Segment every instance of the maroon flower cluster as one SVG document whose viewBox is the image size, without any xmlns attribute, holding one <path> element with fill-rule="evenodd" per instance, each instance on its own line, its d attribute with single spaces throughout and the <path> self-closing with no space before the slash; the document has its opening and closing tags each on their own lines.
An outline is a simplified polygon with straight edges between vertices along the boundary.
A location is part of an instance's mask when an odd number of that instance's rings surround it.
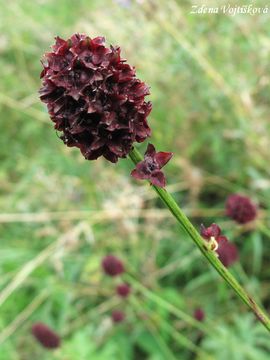
<svg viewBox="0 0 270 360">
<path fill-rule="evenodd" d="M 116 289 L 117 294 L 121 297 L 126 298 L 130 294 L 131 290 L 130 286 L 128 284 L 124 283 L 123 284 L 119 284 Z"/>
<path fill-rule="evenodd" d="M 105 273 L 110 276 L 113 277 L 117 276 L 125 272 L 125 269 L 123 264 L 121 260 L 113 255 L 108 255 L 102 259 L 102 267 Z M 116 287 L 115 291 L 117 295 L 123 298 L 127 298 L 130 294 L 131 290 L 131 287 L 126 283 L 121 283 L 116 286 Z M 121 310 L 114 310 L 111 315 L 112 319 L 114 323 L 118 323 L 122 322 L 125 318 L 125 313 Z"/>
<path fill-rule="evenodd" d="M 33 335 L 40 344 L 44 347 L 48 349 L 55 349 L 59 347 L 61 342 L 60 337 L 51 329 L 46 325 L 44 323 L 38 322 L 39 323 L 35 323 L 32 327 L 32 333 Z"/>
<path fill-rule="evenodd" d="M 144 100 L 149 93 L 148 85 L 136 78 L 135 69 L 128 64 L 120 55 L 120 47 L 105 47 L 105 37 L 97 37 L 93 39 L 83 34 L 76 34 L 66 41 L 58 37 L 50 52 L 44 55 L 43 65 L 44 69 L 41 74 L 43 85 L 40 90 L 40 98 L 47 106 L 49 114 L 55 125 L 55 129 L 62 132 L 61 138 L 67 146 L 78 147 L 86 159 L 91 160 L 96 159 L 101 156 L 112 162 L 117 162 L 118 158 L 123 158 L 127 156 L 134 142 L 142 142 L 150 135 L 151 131 L 147 122 L 147 117 L 151 110 L 151 103 Z"/>
<path fill-rule="evenodd" d="M 245 224 L 255 219 L 257 215 L 257 209 L 255 205 L 248 197 L 237 194 L 232 194 L 227 198 L 226 205 L 226 215 L 234 220 L 240 224 Z"/>
<path fill-rule="evenodd" d="M 173 153 L 169 152 L 156 152 L 154 145 L 148 143 L 148 146 L 144 156 L 144 160 L 138 163 L 135 169 L 131 172 L 131 176 L 137 179 L 149 179 L 151 184 L 160 187 L 165 187 L 166 183 L 166 180 L 161 168 L 166 165 L 173 155 Z"/>
<path fill-rule="evenodd" d="M 102 259 L 102 266 L 105 273 L 108 275 L 113 277 L 119 275 L 125 271 L 124 266 L 121 260 L 113 255 L 108 255 Z"/>
<path fill-rule="evenodd" d="M 221 230 L 219 226 L 214 224 L 206 228 L 201 224 L 201 236 L 208 241 L 212 250 L 216 251 L 219 258 L 225 267 L 229 267 L 238 260 L 238 251 L 235 245 L 228 240 L 225 236 L 221 235 Z"/>
<path fill-rule="evenodd" d="M 114 323 L 119 323 L 124 321 L 125 317 L 125 315 L 123 311 L 119 310 L 114 310 L 111 315 L 112 319 Z"/>
<path fill-rule="evenodd" d="M 219 259 L 223 264 L 225 267 L 229 267 L 235 263 L 239 258 L 237 247 L 236 248 L 235 244 L 228 241 L 224 242 L 222 242 L 219 246 L 216 252 L 217 252 Z"/>
<path fill-rule="evenodd" d="M 206 228 L 202 223 L 200 231 L 202 237 L 208 241 L 212 239 L 212 238 L 216 241 L 218 245 L 224 242 L 228 241 L 226 237 L 222 235 L 221 234 L 221 230 L 219 226 L 217 224 L 213 223 L 212 225 Z"/>
<path fill-rule="evenodd" d="M 205 313 L 204 313 L 203 309 L 199 308 L 196 308 L 193 315 L 196 320 L 201 322 L 203 321 L 205 317 Z"/>
</svg>

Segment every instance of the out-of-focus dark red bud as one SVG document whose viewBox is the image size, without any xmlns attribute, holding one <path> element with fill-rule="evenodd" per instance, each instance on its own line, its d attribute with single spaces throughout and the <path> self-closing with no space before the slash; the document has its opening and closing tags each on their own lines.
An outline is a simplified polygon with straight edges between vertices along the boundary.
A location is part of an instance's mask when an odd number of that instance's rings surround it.
<svg viewBox="0 0 270 360">
<path fill-rule="evenodd" d="M 238 250 L 236 246 L 232 243 L 228 241 L 227 242 L 223 242 L 219 245 L 217 250 L 216 251 L 218 255 L 220 260 L 223 264 L 225 267 L 229 267 L 235 263 L 239 259 Z"/>
<path fill-rule="evenodd" d="M 113 322 L 116 323 L 120 323 L 124 321 L 125 317 L 125 315 L 123 311 L 119 310 L 114 310 L 111 315 L 112 317 Z"/>
<path fill-rule="evenodd" d="M 226 236 L 221 235 L 221 229 L 217 224 L 213 224 L 206 228 L 203 224 L 200 230 L 201 235 L 208 243 L 211 250 L 214 250 L 225 267 L 228 267 L 238 260 L 238 251 L 236 246 L 228 240 Z"/>
<path fill-rule="evenodd" d="M 115 256 L 113 255 L 108 255 L 102 259 L 102 267 L 105 273 L 108 275 L 113 277 L 119 275 L 125 271 L 124 268 L 124 266 L 121 260 Z"/>
<path fill-rule="evenodd" d="M 257 208 L 255 204 L 251 201 L 249 197 L 244 196 L 237 194 L 233 194 L 228 197 L 226 203 L 226 215 L 232 219 L 240 224 L 245 224 L 255 219 L 257 215 Z"/>
<path fill-rule="evenodd" d="M 207 240 L 212 250 L 217 250 L 217 249 L 220 243 L 227 242 L 228 240 L 225 236 L 221 235 L 221 231 L 220 227 L 216 224 L 215 223 L 206 228 L 202 223 L 200 230 L 200 233 L 203 238 Z"/>
<path fill-rule="evenodd" d="M 198 308 L 196 310 L 195 308 L 194 314 L 195 315 L 193 315 L 196 320 L 202 322 L 205 318 L 205 314 L 203 310 L 204 309 Z"/>
<path fill-rule="evenodd" d="M 217 240 L 221 233 L 221 229 L 220 228 L 217 224 L 213 223 L 213 224 L 206 228 L 204 225 L 201 225 L 201 227 L 200 232 L 202 237 L 208 240 L 212 237 L 213 237 Z"/>
<path fill-rule="evenodd" d="M 122 283 L 124 284 L 119 284 L 116 289 L 117 293 L 120 297 L 124 297 L 122 298 L 128 297 L 129 293 L 130 295 L 131 290 L 130 286 L 128 284 Z"/>
<path fill-rule="evenodd" d="M 44 347 L 48 349 L 55 349 L 59 347 L 61 342 L 60 337 L 51 329 L 46 325 L 44 323 L 38 322 L 39 323 L 35 323 L 32 327 L 32 333 L 33 335 L 40 344 Z"/>
</svg>

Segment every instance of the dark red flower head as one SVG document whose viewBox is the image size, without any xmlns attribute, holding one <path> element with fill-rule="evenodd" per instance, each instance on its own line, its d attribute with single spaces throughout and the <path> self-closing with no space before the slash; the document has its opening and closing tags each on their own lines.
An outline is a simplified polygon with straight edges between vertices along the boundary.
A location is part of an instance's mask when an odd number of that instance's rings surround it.
<svg viewBox="0 0 270 360">
<path fill-rule="evenodd" d="M 121 297 L 126 297 L 130 294 L 131 290 L 130 286 L 128 284 L 122 283 L 124 284 L 119 284 L 116 289 L 117 294 Z"/>
<path fill-rule="evenodd" d="M 219 226 L 214 224 L 206 228 L 202 224 L 200 233 L 202 237 L 207 240 L 210 246 L 211 250 L 214 250 L 225 267 L 228 267 L 238 260 L 238 251 L 235 245 L 228 241 L 227 237 L 221 235 L 221 230 Z"/>
<path fill-rule="evenodd" d="M 32 333 L 33 335 L 40 344 L 44 347 L 50 349 L 54 349 L 59 347 L 61 342 L 60 337 L 51 329 L 46 325 L 40 322 L 36 323 L 32 326 Z"/>
<path fill-rule="evenodd" d="M 165 187 L 166 183 L 166 180 L 161 168 L 166 165 L 168 161 L 173 157 L 173 153 L 169 152 L 156 152 L 154 145 L 148 143 L 148 146 L 144 156 L 144 160 L 138 163 L 135 169 L 131 172 L 131 176 L 137 179 L 149 179 L 151 184 L 160 187 Z"/>
<path fill-rule="evenodd" d="M 213 237 L 217 240 L 221 234 L 221 230 L 219 226 L 217 224 L 213 223 L 212 225 L 206 228 L 202 223 L 201 228 L 201 236 L 206 239 L 208 240 L 212 237 Z"/>
<path fill-rule="evenodd" d="M 196 310 L 195 308 L 194 314 L 195 315 L 193 315 L 196 320 L 201 322 L 203 321 L 205 317 L 205 313 L 204 312 L 201 308 L 197 308 Z"/>
<path fill-rule="evenodd" d="M 115 323 L 119 323 L 123 321 L 124 321 L 125 317 L 125 315 L 123 311 L 119 310 L 114 310 L 111 315 L 112 317 L 113 322 Z"/>
<path fill-rule="evenodd" d="M 135 77 L 135 68 L 130 66 L 120 55 L 120 47 L 105 47 L 105 37 L 97 37 L 93 39 L 83 34 L 76 34 L 66 41 L 57 36 L 51 52 L 44 54 L 43 66 L 44 68 L 41 74 L 42 84 L 40 91 L 40 99 L 46 103 L 51 118 L 55 125 L 55 129 L 62 132 L 61 138 L 66 145 L 78 147 L 86 159 L 92 160 L 102 156 L 112 162 L 117 162 L 118 158 L 123 158 L 127 156 L 134 142 L 142 142 L 150 135 L 151 131 L 147 122 L 147 117 L 151 110 L 151 102 L 145 102 L 145 96 L 149 94 L 149 89 L 147 85 Z"/>
<path fill-rule="evenodd" d="M 202 224 L 201 227 L 200 232 L 202 237 L 210 242 L 212 241 L 212 244 L 211 249 L 213 250 L 217 250 L 218 246 L 222 243 L 227 242 L 228 240 L 225 236 L 221 235 L 221 230 L 219 226 L 217 224 L 213 223 L 212 225 L 206 228 Z"/>
<path fill-rule="evenodd" d="M 229 267 L 235 263 L 239 259 L 238 250 L 236 246 L 232 243 L 228 241 L 227 242 L 223 242 L 221 243 L 216 251 L 218 255 L 219 259 L 223 264 L 225 267 Z"/>
<path fill-rule="evenodd" d="M 121 260 L 116 257 L 113 255 L 108 255 L 102 259 L 102 266 L 105 273 L 110 276 L 115 276 L 119 275 L 124 272 L 124 266 Z"/>
<path fill-rule="evenodd" d="M 249 222 L 255 219 L 257 215 L 257 209 L 255 205 L 248 197 L 237 194 L 233 194 L 228 197 L 226 203 L 226 215 L 231 218 L 237 222 L 241 224 L 244 224 Z"/>
</svg>

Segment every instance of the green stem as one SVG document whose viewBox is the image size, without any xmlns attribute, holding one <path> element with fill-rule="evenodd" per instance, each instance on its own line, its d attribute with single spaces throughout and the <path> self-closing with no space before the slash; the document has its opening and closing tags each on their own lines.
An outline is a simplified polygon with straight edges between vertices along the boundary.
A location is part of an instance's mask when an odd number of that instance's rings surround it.
<svg viewBox="0 0 270 360">
<path fill-rule="evenodd" d="M 175 330 L 175 328 L 166 321 L 163 321 L 162 317 L 160 317 L 157 313 L 152 311 L 147 308 L 148 320 L 152 321 L 154 323 L 153 326 L 157 321 L 158 328 L 162 330 L 162 328 L 178 342 L 180 346 L 182 346 L 187 349 L 191 351 L 196 353 L 196 354 L 200 359 L 204 359 L 213 360 L 213 358 L 202 350 L 202 349 L 195 344 L 185 336 Z M 143 309 L 145 305 L 143 302 L 139 302 L 138 299 L 133 296 L 131 296 L 129 300 L 130 302 L 138 311 L 139 312 Z"/>
<path fill-rule="evenodd" d="M 253 299 L 244 289 L 238 282 L 234 277 L 220 261 L 216 256 L 215 252 L 211 250 L 207 247 L 204 239 L 200 235 L 186 216 L 182 211 L 175 201 L 173 197 L 163 188 L 158 187 L 153 185 L 152 187 L 156 192 L 160 198 L 180 224 L 188 234 L 208 261 L 217 271 L 221 276 L 227 283 L 235 292 L 238 297 L 248 306 L 258 319 L 270 333 L 270 320 L 264 312 Z M 142 156 L 137 149 L 133 148 L 129 154 L 130 159 L 132 160 L 135 165 L 139 162 L 143 160 Z"/>
<path fill-rule="evenodd" d="M 124 276 L 128 283 L 132 284 L 132 288 L 136 289 L 137 290 L 148 299 L 154 302 L 160 307 L 167 310 L 169 312 L 179 319 L 183 321 L 187 324 L 196 328 L 206 334 L 210 335 L 211 332 L 209 330 L 207 326 L 203 323 L 198 321 L 191 316 L 187 314 L 183 311 L 172 304 L 152 291 L 151 291 L 144 286 L 131 275 L 126 273 Z"/>
<path fill-rule="evenodd" d="M 163 354 L 165 359 L 176 360 L 176 359 L 170 348 L 168 346 L 166 342 L 165 342 L 160 334 L 160 328 L 158 331 L 157 327 L 152 319 L 148 315 L 148 319 L 145 319 L 141 318 L 141 319 L 145 324 L 152 335 L 154 337 L 157 344 L 160 348 L 160 350 Z M 137 316 L 139 315 L 142 309 L 142 306 L 138 304 L 138 302 L 135 297 L 131 297 L 130 296 L 129 301 L 136 309 Z"/>
</svg>

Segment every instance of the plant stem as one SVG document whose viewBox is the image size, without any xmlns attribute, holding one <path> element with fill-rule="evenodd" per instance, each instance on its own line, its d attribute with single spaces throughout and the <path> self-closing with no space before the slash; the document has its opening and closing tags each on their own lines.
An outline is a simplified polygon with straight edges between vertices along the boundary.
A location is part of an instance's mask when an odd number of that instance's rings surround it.
<svg viewBox="0 0 270 360">
<path fill-rule="evenodd" d="M 132 289 L 133 287 L 137 290 L 147 299 L 151 300 L 155 303 L 161 308 L 165 309 L 176 317 L 181 320 L 187 324 L 196 328 L 206 334 L 210 335 L 210 332 L 208 328 L 204 323 L 200 322 L 191 316 L 192 315 L 187 314 L 182 310 L 178 308 L 174 305 L 170 303 L 165 299 L 161 297 L 152 291 L 148 289 L 138 281 L 131 275 L 126 273 L 124 276 L 128 283 L 132 284 Z"/>
<path fill-rule="evenodd" d="M 142 318 L 141 319 L 145 324 L 152 335 L 155 339 L 156 342 L 164 356 L 165 359 L 176 360 L 176 358 L 167 344 L 163 339 L 160 333 L 160 329 L 158 329 L 152 318 L 149 315 L 147 320 Z M 142 307 L 138 302 L 135 297 L 133 297 L 133 296 L 129 298 L 129 301 L 132 306 L 136 308 L 135 311 L 137 316 L 139 316 L 142 309 Z"/>
<path fill-rule="evenodd" d="M 176 219 L 188 234 L 208 261 L 217 271 L 221 276 L 227 283 L 235 292 L 238 297 L 248 306 L 255 315 L 260 322 L 264 325 L 266 329 L 270 332 L 270 320 L 263 310 L 262 310 L 249 294 L 243 288 L 234 277 L 220 261 L 217 257 L 214 251 L 210 250 L 206 245 L 205 241 L 198 232 L 177 204 L 173 197 L 163 188 L 158 187 L 153 185 L 153 188 L 170 211 Z M 133 148 L 128 155 L 135 165 L 139 162 L 143 160 L 142 156 L 137 149 Z"/>
<path fill-rule="evenodd" d="M 167 321 L 163 321 L 162 317 L 158 314 L 146 308 L 147 313 L 149 318 L 144 322 L 152 321 L 152 323 L 158 325 L 159 331 L 160 332 L 162 328 L 179 343 L 179 345 L 197 354 L 198 358 L 203 359 L 213 360 L 213 358 L 204 351 L 185 336 L 180 333 L 171 325 Z M 137 301 L 139 300 L 132 295 L 129 299 L 130 303 L 137 309 L 138 309 L 138 313 L 145 308 L 144 302 Z"/>
</svg>

